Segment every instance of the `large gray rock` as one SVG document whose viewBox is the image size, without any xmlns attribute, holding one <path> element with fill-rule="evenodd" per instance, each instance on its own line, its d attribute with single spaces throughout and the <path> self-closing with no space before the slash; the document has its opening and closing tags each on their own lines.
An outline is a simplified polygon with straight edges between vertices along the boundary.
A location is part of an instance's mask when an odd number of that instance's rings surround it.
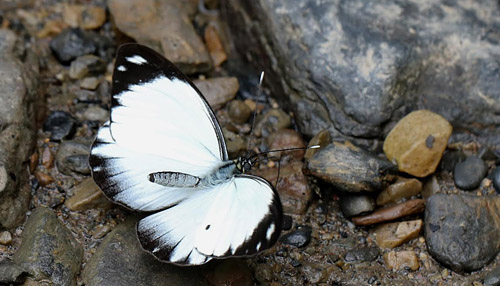
<svg viewBox="0 0 500 286">
<path fill-rule="evenodd" d="M 34 146 L 34 100 L 36 95 L 38 64 L 32 53 L 26 56 L 26 64 L 20 61 L 16 54 L 19 50 L 17 38 L 13 32 L 9 30 L 0 29 L 0 161 L 0 175 L 0 191 L 0 228 L 13 228 L 23 222 L 28 205 L 30 196 L 30 190 L 27 186 L 27 180 L 28 176 L 26 162 Z"/>
<path fill-rule="evenodd" d="M 427 201 L 425 215 L 425 236 L 429 252 L 436 260 L 458 272 L 467 272 L 479 270 L 492 261 L 500 250 L 500 220 L 498 213 L 500 206 L 500 197 L 494 196 L 483 197 L 439 194 L 430 197 Z"/>
<path fill-rule="evenodd" d="M 76 285 L 76 279 L 80 269 L 83 256 L 83 251 L 82 247 L 69 230 L 60 222 L 52 210 L 43 207 L 39 207 L 33 211 L 24 228 L 22 244 L 13 256 L 13 261 L 25 270 L 37 280 L 45 280 L 49 279 L 53 285 L 58 285 L 65 286 Z"/>
<path fill-rule="evenodd" d="M 142 250 L 136 235 L 136 226 L 137 219 L 130 218 L 125 222 L 120 224 L 113 231 L 108 234 L 95 253 L 87 263 L 82 273 L 82 277 L 86 286 L 112 286 L 119 285 L 123 286 L 142 285 L 156 285 L 160 286 L 167 285 L 209 285 L 201 274 L 203 267 L 182 267 L 160 262 L 151 255 Z"/>
<path fill-rule="evenodd" d="M 500 66 L 500 5 L 498 1 L 458 1 L 454 0 L 426 1 L 389 0 L 385 1 L 341 0 L 313 1 L 294 0 L 290 1 L 264 0 L 253 1 L 225 0 L 224 6 L 238 50 L 266 73 L 265 83 L 269 84 L 275 94 L 295 112 L 301 132 L 312 136 L 325 127 L 336 137 L 355 137 L 357 143 L 367 144 L 384 135 L 395 122 L 410 111 L 418 109 L 428 109 L 445 117 L 453 126 L 471 130 L 487 138 L 491 143 L 500 141 L 500 92 L 499 70 Z"/>
</svg>

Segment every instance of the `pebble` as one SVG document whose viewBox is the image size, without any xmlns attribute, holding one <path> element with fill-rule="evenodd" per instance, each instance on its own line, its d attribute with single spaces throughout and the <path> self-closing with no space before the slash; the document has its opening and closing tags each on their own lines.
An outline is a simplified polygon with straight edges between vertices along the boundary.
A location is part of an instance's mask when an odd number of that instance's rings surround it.
<svg viewBox="0 0 500 286">
<path fill-rule="evenodd" d="M 280 240 L 283 244 L 290 245 L 297 247 L 304 247 L 310 242 L 312 230 L 311 227 L 303 226 L 297 230 L 287 233 L 281 236 Z"/>
<path fill-rule="evenodd" d="M 70 198 L 65 201 L 64 205 L 69 209 L 73 211 L 83 211 L 89 209 L 93 209 L 102 208 L 107 209 L 111 207 L 112 203 L 105 197 L 103 193 L 95 183 L 92 178 L 87 178 L 75 187 L 72 189 L 73 194 Z"/>
<path fill-rule="evenodd" d="M 93 121 L 105 122 L 105 121 L 109 120 L 109 111 L 101 107 L 96 105 L 91 105 L 93 106 L 90 106 L 85 110 L 83 114 L 83 118 L 84 120 Z"/>
<path fill-rule="evenodd" d="M 210 106 L 214 109 L 218 109 L 234 98 L 239 89 L 239 83 L 237 77 L 218 77 L 204 80 L 194 80 L 193 82 L 208 102 Z"/>
<path fill-rule="evenodd" d="M 463 190 L 472 190 L 477 188 L 481 183 L 487 172 L 487 167 L 484 161 L 480 158 L 476 156 L 468 156 L 466 160 L 455 165 L 453 173 L 454 182 L 457 187 Z"/>
<path fill-rule="evenodd" d="M 278 182 L 275 188 L 279 194 L 283 207 L 283 212 L 292 214 L 303 215 L 306 211 L 310 201 L 312 199 L 313 193 L 308 183 L 307 178 L 302 171 L 303 167 L 303 163 L 299 161 L 295 161 L 286 164 L 282 164 L 280 169 Z M 269 181 L 272 185 L 276 185 L 278 174 L 278 167 L 271 168 L 268 167 L 260 169 L 254 171 L 255 174 L 264 178 Z"/>
<path fill-rule="evenodd" d="M 375 202 L 373 197 L 367 195 L 359 194 L 347 194 L 342 196 L 341 197 L 339 202 L 343 215 L 348 218 L 349 218 L 354 216 L 372 212 L 375 208 Z"/>
<path fill-rule="evenodd" d="M 31 174 L 33 174 L 38 165 L 39 161 L 39 155 L 37 151 L 35 149 L 35 151 L 30 157 L 29 169 Z M 0 189 L 4 189 L 2 187 L 2 171 L 0 168 Z"/>
<path fill-rule="evenodd" d="M 379 194 L 376 200 L 377 205 L 384 205 L 397 202 L 403 199 L 409 198 L 418 194 L 422 191 L 422 184 L 419 180 L 412 178 L 413 179 L 400 178 L 394 183 L 389 186 Z"/>
<path fill-rule="evenodd" d="M 261 136 L 266 137 L 278 130 L 289 127 L 291 124 L 291 117 L 285 112 L 281 109 L 273 108 L 264 113 L 262 116 L 257 116 L 254 132 L 255 136 Z"/>
<path fill-rule="evenodd" d="M 58 142 L 63 139 L 67 139 L 71 138 L 74 134 L 76 130 L 76 120 L 72 116 L 72 115 L 67 112 L 63 111 L 53 111 L 46 119 L 43 125 L 43 131 L 51 133 L 50 138 L 51 141 Z"/>
<path fill-rule="evenodd" d="M 81 88 L 89 90 L 96 90 L 100 82 L 98 78 L 96 77 L 86 77 L 81 80 L 80 85 Z"/>
<path fill-rule="evenodd" d="M 500 238 L 500 219 L 497 212 L 500 207 L 500 197 L 494 196 L 479 197 L 470 195 L 437 194 L 428 198 L 425 214 L 425 238 L 429 252 L 434 259 L 457 272 L 469 272 L 478 270 L 492 261 L 500 250 L 498 242 Z"/>
<path fill-rule="evenodd" d="M 300 134 L 296 131 L 292 129 L 285 128 L 272 133 L 267 139 L 267 143 L 270 150 L 276 150 L 294 148 L 304 148 L 306 147 L 305 143 Z M 273 152 L 268 155 L 274 157 L 280 158 L 283 156 L 291 157 L 300 160 L 304 157 L 305 150 L 296 150 L 292 151 Z"/>
<path fill-rule="evenodd" d="M 290 215 L 284 214 L 283 217 L 282 226 L 282 230 L 290 230 L 292 227 L 293 223 L 293 219 Z"/>
<path fill-rule="evenodd" d="M 376 247 L 363 247 L 361 248 L 352 250 L 346 253 L 344 260 L 347 262 L 363 262 L 368 261 L 368 262 L 376 260 L 377 258 L 380 254 L 379 249 Z"/>
<path fill-rule="evenodd" d="M 456 164 L 457 164 L 464 161 L 467 157 L 463 152 L 459 151 L 446 151 L 444 154 L 442 159 L 440 163 L 440 167 L 441 169 L 451 173 L 454 169 Z"/>
<path fill-rule="evenodd" d="M 8 177 L 7 170 L 6 171 L 5 166 L 0 166 L 0 192 L 2 192 L 4 191 L 6 186 L 7 186 L 8 181 Z"/>
<path fill-rule="evenodd" d="M 229 117 L 234 123 L 238 124 L 242 124 L 248 121 L 252 113 L 251 109 L 249 108 L 247 104 L 240 100 L 231 100 L 226 106 L 227 112 Z"/>
<path fill-rule="evenodd" d="M 50 41 L 50 47 L 52 51 L 56 57 L 61 63 L 66 65 L 79 56 L 87 54 L 91 54 L 95 53 L 97 49 L 97 45 L 94 41 L 94 34 L 82 30 L 77 28 L 68 28 L 55 37 Z"/>
<path fill-rule="evenodd" d="M 377 192 L 384 188 L 388 182 L 393 180 L 397 171 L 394 165 L 388 161 L 377 157 L 353 145 L 349 142 L 344 143 L 334 142 L 315 153 L 313 157 L 306 162 L 306 173 L 319 178 L 331 184 L 335 187 L 346 192 Z"/>
<path fill-rule="evenodd" d="M 0 232 L 0 244 L 4 245 L 8 245 L 12 243 L 12 234 L 8 231 L 4 231 Z"/>
<path fill-rule="evenodd" d="M 376 239 L 376 244 L 381 248 L 393 248 L 403 244 L 413 239 L 418 237 L 423 225 L 423 221 L 419 219 L 419 220 L 406 221 L 402 222 L 389 223 L 381 225 L 376 228 L 374 232 Z"/>
<path fill-rule="evenodd" d="M 311 149 L 307 149 L 304 156 L 305 159 L 308 160 L 313 157 L 314 154 L 318 151 L 329 145 L 332 141 L 332 139 L 330 133 L 326 128 L 315 135 L 309 142 L 307 146 L 313 146 L 317 145 L 321 146 L 319 148 Z"/>
<path fill-rule="evenodd" d="M 492 178 L 493 186 L 497 193 L 500 193 L 500 165 L 498 166 L 496 166 L 492 173 L 491 178 Z"/>
<path fill-rule="evenodd" d="M 385 139 L 383 147 L 384 152 L 389 160 L 397 163 L 399 170 L 418 177 L 424 177 L 434 172 L 441 159 L 452 131 L 452 127 L 448 121 L 439 115 L 427 110 L 419 110 L 411 113 L 402 118 L 390 132 Z"/>
<path fill-rule="evenodd" d="M 391 251 L 383 255 L 385 264 L 387 269 L 395 271 L 400 270 L 417 270 L 420 266 L 416 254 L 412 251 L 401 251 L 397 252 L 395 251 Z"/>
<path fill-rule="evenodd" d="M 112 230 L 112 226 L 109 224 L 107 223 L 103 225 L 99 225 L 94 228 L 92 232 L 92 236 L 94 239 L 98 239 L 102 238 L 108 233 Z"/>
<path fill-rule="evenodd" d="M 90 151 L 90 145 L 75 141 L 65 141 L 60 144 L 56 154 L 56 164 L 59 171 L 64 174 L 69 175 L 73 175 L 73 171 L 79 174 L 90 174 L 90 169 L 88 165 L 88 158 Z"/>
<path fill-rule="evenodd" d="M 212 60 L 214 66 L 217 67 L 227 60 L 228 57 L 220 38 L 219 34 L 215 26 L 209 24 L 204 31 L 204 40 L 208 51 Z"/>
<path fill-rule="evenodd" d="M 496 286 L 500 285 L 500 266 L 498 266 L 489 271 L 484 279 L 484 286 Z"/>
<path fill-rule="evenodd" d="M 236 133 L 231 131 L 224 127 L 222 129 L 229 157 L 231 158 L 235 158 L 239 156 L 244 152 L 246 152 L 248 147 L 245 138 Z"/>
<path fill-rule="evenodd" d="M 41 164 L 47 169 L 49 169 L 53 167 L 54 165 L 54 155 L 51 150 L 50 147 L 47 146 L 43 149 L 41 159 Z"/>
<path fill-rule="evenodd" d="M 435 175 L 432 175 L 423 185 L 421 194 L 422 196 L 422 198 L 426 199 L 435 194 L 439 193 L 441 188 L 440 189 L 440 185 Z"/>
<path fill-rule="evenodd" d="M 90 54 L 85 54 L 87 55 L 80 56 L 73 60 L 70 65 L 69 74 L 70 78 L 75 79 L 81 79 L 89 75 L 98 75 L 103 74 L 106 70 L 107 63 L 98 57 Z"/>
<path fill-rule="evenodd" d="M 43 172 L 39 171 L 35 171 L 34 175 L 38 181 L 38 183 L 42 186 L 46 186 L 54 182 L 55 180 L 53 177 Z"/>
<path fill-rule="evenodd" d="M 100 27 L 105 23 L 106 19 L 106 12 L 104 8 L 97 6 L 84 5 L 66 4 L 64 7 L 63 14 L 64 18 L 63 19 L 65 23 L 71 27 L 75 28 L 80 27 L 84 29 L 89 30 L 96 29 Z"/>
<path fill-rule="evenodd" d="M 392 220 L 410 215 L 417 214 L 423 212 L 425 208 L 425 200 L 421 199 L 414 199 L 401 203 L 397 204 L 393 206 L 378 210 L 370 214 L 365 216 L 361 216 L 352 218 L 353 223 L 357 225 L 369 225 Z"/>
</svg>

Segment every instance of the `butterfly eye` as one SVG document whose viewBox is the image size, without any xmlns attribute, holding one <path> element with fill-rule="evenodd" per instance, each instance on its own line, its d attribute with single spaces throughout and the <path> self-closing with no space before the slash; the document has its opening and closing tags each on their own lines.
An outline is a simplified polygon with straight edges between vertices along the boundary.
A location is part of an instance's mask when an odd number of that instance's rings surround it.
<svg viewBox="0 0 500 286">
<path fill-rule="evenodd" d="M 245 172 L 250 171 L 252 167 L 252 166 L 248 161 L 243 163 L 243 167 Z"/>
</svg>

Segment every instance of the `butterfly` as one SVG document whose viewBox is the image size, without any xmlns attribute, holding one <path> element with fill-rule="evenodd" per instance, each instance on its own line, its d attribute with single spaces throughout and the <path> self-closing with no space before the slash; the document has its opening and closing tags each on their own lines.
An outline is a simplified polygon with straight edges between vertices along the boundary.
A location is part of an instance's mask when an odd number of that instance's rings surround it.
<svg viewBox="0 0 500 286">
<path fill-rule="evenodd" d="M 204 97 L 188 78 L 169 61 L 150 48 L 137 44 L 124 44 L 118 50 L 113 74 L 110 119 L 99 129 L 92 146 L 89 161 L 93 178 L 105 195 L 114 202 L 133 210 L 153 213 L 138 221 L 136 228 L 141 246 L 161 261 L 182 265 L 201 265 L 213 259 L 252 255 L 271 247 L 280 236 L 283 213 L 279 196 L 271 184 L 261 177 L 247 174 L 256 161 L 249 157 L 241 157 L 230 161 L 221 128 L 213 111 Z"/>
</svg>

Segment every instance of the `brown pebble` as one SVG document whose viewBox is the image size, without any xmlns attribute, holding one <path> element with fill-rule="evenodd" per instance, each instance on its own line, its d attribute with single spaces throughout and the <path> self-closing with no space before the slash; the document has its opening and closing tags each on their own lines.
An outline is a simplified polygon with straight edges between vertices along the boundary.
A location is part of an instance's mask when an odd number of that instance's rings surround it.
<svg viewBox="0 0 500 286">
<path fill-rule="evenodd" d="M 227 55 L 216 28 L 212 25 L 208 25 L 205 29 L 204 34 L 204 38 L 206 45 L 208 51 L 215 67 L 220 66 L 223 62 L 227 60 Z"/>
<path fill-rule="evenodd" d="M 195 85 L 205 97 L 209 104 L 213 109 L 217 109 L 221 107 L 229 101 L 233 99 L 236 95 L 239 89 L 239 83 L 237 78 L 233 77 L 219 77 L 215 78 L 211 78 L 206 80 L 194 80 L 193 82 Z"/>
<path fill-rule="evenodd" d="M 12 243 L 12 234 L 8 231 L 2 231 L 4 232 L 0 232 L 0 244 L 4 245 L 8 245 Z"/>
<path fill-rule="evenodd" d="M 352 218 L 353 223 L 357 225 L 370 225 L 386 221 L 394 220 L 395 219 L 406 216 L 423 212 L 425 208 L 425 200 L 421 199 L 413 199 L 402 203 L 397 204 L 393 206 L 378 210 L 370 214 L 365 216 L 361 216 Z"/>
<path fill-rule="evenodd" d="M 309 141 L 308 146 L 312 146 L 317 145 L 321 146 L 319 148 L 311 149 L 306 150 L 304 157 L 307 160 L 313 157 L 314 154 L 318 151 L 329 145 L 332 141 L 330 133 L 327 129 L 324 129 L 317 134 Z"/>
<path fill-rule="evenodd" d="M 376 243 L 379 247 L 384 248 L 393 248 L 398 246 L 417 237 L 421 230 L 423 224 L 423 220 L 411 220 L 413 221 L 408 221 L 384 224 L 379 226 L 375 229 Z"/>
<path fill-rule="evenodd" d="M 422 189 L 422 183 L 418 180 L 413 178 L 411 179 L 399 178 L 395 183 L 389 186 L 383 191 L 379 194 L 376 200 L 377 205 L 385 205 L 391 203 L 395 203 L 405 198 L 409 198 L 420 193 Z"/>
<path fill-rule="evenodd" d="M 47 146 L 43 149 L 41 159 L 41 163 L 45 168 L 49 169 L 53 167 L 54 165 L 54 155 L 50 149 L 51 148 Z"/>
<path fill-rule="evenodd" d="M 247 104 L 240 100 L 233 100 L 228 103 L 226 107 L 227 109 L 228 115 L 234 123 L 238 124 L 242 124 L 248 121 L 252 113 L 250 109 Z"/>
<path fill-rule="evenodd" d="M 39 155 L 37 151 L 35 151 L 30 157 L 30 163 L 29 165 L 30 173 L 33 174 L 35 170 L 38 165 Z"/>
<path fill-rule="evenodd" d="M 103 194 L 92 178 L 87 178 L 78 185 L 74 187 L 73 191 L 74 195 L 65 201 L 65 206 L 69 209 L 75 211 L 79 211 L 96 208 L 109 208 L 112 204 Z"/>
<path fill-rule="evenodd" d="M 383 255 L 384 260 L 386 267 L 390 270 L 400 270 L 408 268 L 412 270 L 417 270 L 420 266 L 416 254 L 412 251 L 401 251 L 399 252 L 391 251 Z"/>
<path fill-rule="evenodd" d="M 39 171 L 35 171 L 34 175 L 38 181 L 38 183 L 42 186 L 46 186 L 54 182 L 55 180 L 53 177 L 43 172 Z"/>
<path fill-rule="evenodd" d="M 269 146 L 269 150 L 275 150 L 291 148 L 304 148 L 306 147 L 305 143 L 300 134 L 296 131 L 292 129 L 281 129 L 275 132 L 274 132 L 267 138 L 267 142 Z M 294 158 L 302 159 L 306 150 L 295 150 L 297 151 L 275 152 L 270 153 L 270 156 L 281 157 L 283 152 L 283 155 L 289 155 Z"/>
<path fill-rule="evenodd" d="M 98 225 L 92 232 L 92 237 L 96 239 L 99 239 L 103 237 L 112 230 L 112 228 L 110 224 L 106 224 L 102 225 Z"/>
</svg>

